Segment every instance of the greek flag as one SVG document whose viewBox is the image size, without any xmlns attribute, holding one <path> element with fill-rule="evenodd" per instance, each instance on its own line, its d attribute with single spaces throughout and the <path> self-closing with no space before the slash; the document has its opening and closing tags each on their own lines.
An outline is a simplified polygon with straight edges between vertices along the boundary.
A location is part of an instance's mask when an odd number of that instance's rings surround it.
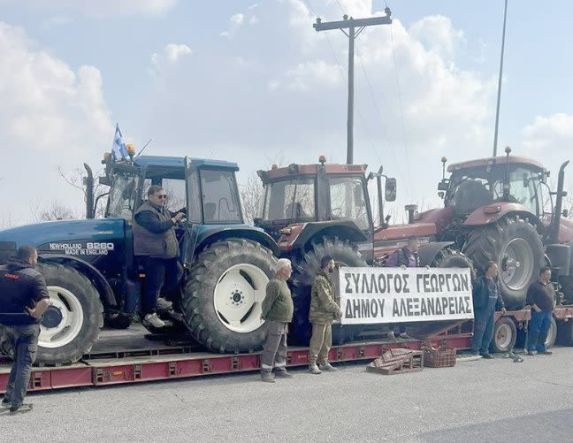
<svg viewBox="0 0 573 443">
<path fill-rule="evenodd" d="M 119 128 L 119 124 L 116 124 L 116 128 L 112 148 L 112 153 L 114 160 L 122 160 L 128 158 L 128 152 L 122 137 L 122 134 Z"/>
</svg>

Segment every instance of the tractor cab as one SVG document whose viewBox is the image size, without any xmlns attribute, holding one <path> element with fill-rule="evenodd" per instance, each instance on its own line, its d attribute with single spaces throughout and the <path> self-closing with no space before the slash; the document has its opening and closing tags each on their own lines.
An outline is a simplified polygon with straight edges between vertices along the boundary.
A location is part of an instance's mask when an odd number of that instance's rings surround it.
<svg viewBox="0 0 573 443">
<path fill-rule="evenodd" d="M 506 155 L 506 157 L 489 158 L 449 165 L 448 170 L 451 174 L 449 179 L 443 179 L 438 186 L 446 207 L 452 208 L 456 217 L 465 218 L 480 208 L 501 203 L 511 203 L 522 205 L 529 213 L 534 214 L 538 219 L 543 219 L 553 213 L 553 203 L 547 181 L 549 173 L 542 165 L 535 161 L 524 158 Z"/>
<path fill-rule="evenodd" d="M 114 162 L 106 155 L 106 176 L 100 178 L 100 183 L 110 187 L 105 216 L 109 218 L 116 217 L 131 220 L 134 210 L 143 202 L 148 188 L 152 185 L 161 185 L 168 195 L 167 208 L 173 212 L 185 212 L 189 221 L 199 224 L 243 224 L 243 219 L 235 173 L 238 169 L 237 164 L 223 161 L 190 159 L 182 157 L 143 156 L 137 157 L 132 161 L 122 161 Z"/>
<path fill-rule="evenodd" d="M 373 227 L 366 177 L 365 178 L 366 165 L 329 165 L 322 156 L 319 164 L 304 165 L 294 164 L 279 168 L 275 166 L 269 171 L 257 171 L 264 185 L 264 196 L 261 217 L 255 220 L 256 225 L 264 229 L 277 240 L 289 230 L 310 223 L 328 222 L 332 225 L 342 222 L 352 227 L 358 232 L 360 237 L 370 237 Z"/>
</svg>

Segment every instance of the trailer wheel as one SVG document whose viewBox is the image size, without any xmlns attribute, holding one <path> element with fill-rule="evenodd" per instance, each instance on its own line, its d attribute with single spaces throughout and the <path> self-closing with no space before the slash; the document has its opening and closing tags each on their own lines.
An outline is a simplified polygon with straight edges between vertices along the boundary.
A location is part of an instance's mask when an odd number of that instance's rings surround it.
<svg viewBox="0 0 573 443">
<path fill-rule="evenodd" d="M 552 317 L 551 320 L 549 329 L 546 340 L 545 341 L 545 345 L 546 349 L 549 349 L 553 347 L 556 341 L 557 335 L 557 325 L 556 321 L 554 317 Z"/>
<path fill-rule="evenodd" d="M 266 330 L 260 317 L 262 310 L 262 303 L 266 294 L 266 285 L 273 276 L 276 268 L 276 260 L 271 251 L 255 241 L 243 239 L 231 239 L 214 243 L 200 253 L 194 266 L 190 271 L 188 280 L 185 284 L 182 305 L 183 315 L 187 326 L 196 340 L 209 349 L 219 352 L 252 352 L 261 348 L 264 343 Z"/>
<path fill-rule="evenodd" d="M 527 287 L 536 279 L 538 270 L 541 266 L 544 255 L 543 245 L 535 227 L 527 221 L 517 218 L 505 218 L 497 223 L 472 230 L 464 246 L 463 251 L 473 262 L 478 269 L 483 270 L 489 261 L 497 262 L 499 269 L 499 285 L 506 306 L 510 309 L 521 309 L 525 304 Z"/>
<path fill-rule="evenodd" d="M 37 268 L 45 278 L 51 302 L 41 321 L 36 361 L 41 364 L 54 365 L 69 364 L 77 361 L 85 354 L 89 352 L 98 338 L 100 329 L 103 325 L 103 308 L 97 291 L 89 279 L 74 268 L 52 263 L 40 263 Z"/>
<path fill-rule="evenodd" d="M 349 242 L 335 238 L 333 239 L 325 239 L 318 243 L 314 243 L 309 251 L 298 261 L 294 265 L 292 283 L 292 293 L 294 305 L 294 312 L 292 336 L 298 344 L 308 345 L 312 332 L 312 326 L 308 318 L 310 305 L 311 290 L 314 279 L 320 268 L 321 257 L 328 255 L 332 257 L 337 264 L 354 267 L 364 267 L 368 265 L 359 253 Z M 333 344 L 342 344 L 352 339 L 356 331 L 356 327 L 333 324 Z"/>
<path fill-rule="evenodd" d="M 494 353 L 504 353 L 509 352 L 514 348 L 517 337 L 517 330 L 514 321 L 510 318 L 506 317 L 502 317 L 494 324 L 494 329 L 493 338 L 490 347 L 490 351 Z"/>
</svg>

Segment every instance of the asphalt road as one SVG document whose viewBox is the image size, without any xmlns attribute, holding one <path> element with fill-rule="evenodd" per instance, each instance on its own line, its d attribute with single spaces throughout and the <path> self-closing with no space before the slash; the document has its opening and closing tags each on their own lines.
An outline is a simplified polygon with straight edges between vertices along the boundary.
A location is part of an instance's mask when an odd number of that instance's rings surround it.
<svg viewBox="0 0 573 443">
<path fill-rule="evenodd" d="M 296 369 L 294 379 L 280 380 L 274 385 L 261 383 L 256 374 L 226 376 L 105 388 L 94 388 L 29 395 L 35 409 L 30 413 L 12 416 L 0 414 L 0 442 L 37 441 L 196 441 L 329 441 L 336 442 L 421 441 L 458 442 L 489 441 L 551 442 L 573 441 L 573 348 L 557 348 L 554 355 L 530 357 L 523 363 L 514 363 L 508 359 L 483 360 L 458 362 L 457 367 L 444 369 L 425 369 L 421 372 L 389 376 L 366 373 L 362 364 L 343 365 L 338 372 L 315 376 Z"/>
</svg>

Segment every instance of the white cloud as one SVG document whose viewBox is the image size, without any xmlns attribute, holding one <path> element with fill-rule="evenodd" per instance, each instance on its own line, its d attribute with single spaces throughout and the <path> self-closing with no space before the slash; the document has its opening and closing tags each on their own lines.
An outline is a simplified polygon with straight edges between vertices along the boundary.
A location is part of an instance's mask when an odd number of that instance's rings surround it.
<svg viewBox="0 0 573 443">
<path fill-rule="evenodd" d="M 149 16 L 162 15 L 174 8 L 178 0 L 92 0 L 88 1 L 70 0 L 0 0 L 0 5 L 5 4 L 5 5 L 16 4 L 20 7 L 35 11 L 54 13 L 66 13 L 100 17 L 116 16 L 145 15 Z"/>
<path fill-rule="evenodd" d="M 307 3 L 301 0 L 262 3 L 255 9 L 260 23 L 255 27 L 242 26 L 231 43 L 210 54 L 198 53 L 195 64 L 179 71 L 160 84 L 148 117 L 170 145 L 184 146 L 190 143 L 188 138 L 177 136 L 177 128 L 191 121 L 197 121 L 192 140 L 196 155 L 233 159 L 250 159 L 243 167 L 247 172 L 268 165 L 268 159 L 282 154 L 290 162 L 316 161 L 318 154 L 324 153 L 333 161 L 345 161 L 346 81 L 348 39 L 340 32 L 317 32 L 311 27 L 317 13 L 325 20 L 337 20 L 343 12 L 335 1 L 314 0 L 310 11 Z M 365 29 L 356 43 L 355 161 L 369 163 L 373 168 L 383 162 L 388 173 L 399 177 L 402 199 L 422 200 L 440 179 L 440 157 L 445 154 L 453 161 L 475 156 L 491 139 L 491 123 L 495 92 L 495 75 L 485 78 L 478 73 L 460 68 L 458 58 L 467 56 L 463 34 L 445 17 L 431 16 L 406 27 L 396 17 L 392 26 L 379 26 Z M 370 15 L 371 1 L 341 1 L 346 12 L 357 17 Z M 243 65 L 232 62 L 237 56 L 249 62 Z"/>
<path fill-rule="evenodd" d="M 229 20 L 229 24 L 228 28 L 224 31 L 220 33 L 220 36 L 225 38 L 232 39 L 241 27 L 242 28 L 246 23 L 251 26 L 256 25 L 259 21 L 258 17 L 252 12 L 258 5 L 255 4 L 247 9 L 247 14 L 237 13 L 231 16 Z"/>
<path fill-rule="evenodd" d="M 75 72 L 66 63 L 36 46 L 21 29 L 0 22 L 0 58 L 4 61 L 0 66 L 0 137 L 2 141 L 2 163 L 0 167 L 0 175 L 5 192 L 0 195 L 0 206 L 16 220 L 29 219 L 28 208 L 31 201 L 58 199 L 69 202 L 70 191 L 57 175 L 57 167 L 61 165 L 64 169 L 80 166 L 83 160 L 94 164 L 101 158 L 102 148 L 112 141 L 113 128 L 103 96 L 101 75 L 98 69 L 92 66 L 82 66 Z M 73 194 L 75 203 L 81 204 L 81 195 Z"/>
<path fill-rule="evenodd" d="M 545 167 L 551 170 L 553 174 L 553 181 L 557 180 L 557 173 L 561 163 L 567 160 L 573 160 L 573 115 L 564 113 L 557 113 L 545 116 L 537 116 L 532 123 L 526 126 L 522 132 L 523 139 L 522 143 L 524 154 L 544 163 Z M 573 195 L 573 169 L 571 164 L 566 171 L 566 179 L 569 184 L 569 195 Z M 514 154 L 519 155 L 519 152 L 514 151 Z"/>
<path fill-rule="evenodd" d="M 166 45 L 161 53 L 153 53 L 151 57 L 152 67 L 151 74 L 157 74 L 166 67 L 172 66 L 176 64 L 184 57 L 191 55 L 193 52 L 189 46 L 185 44 L 179 44 L 171 43 Z"/>
</svg>

